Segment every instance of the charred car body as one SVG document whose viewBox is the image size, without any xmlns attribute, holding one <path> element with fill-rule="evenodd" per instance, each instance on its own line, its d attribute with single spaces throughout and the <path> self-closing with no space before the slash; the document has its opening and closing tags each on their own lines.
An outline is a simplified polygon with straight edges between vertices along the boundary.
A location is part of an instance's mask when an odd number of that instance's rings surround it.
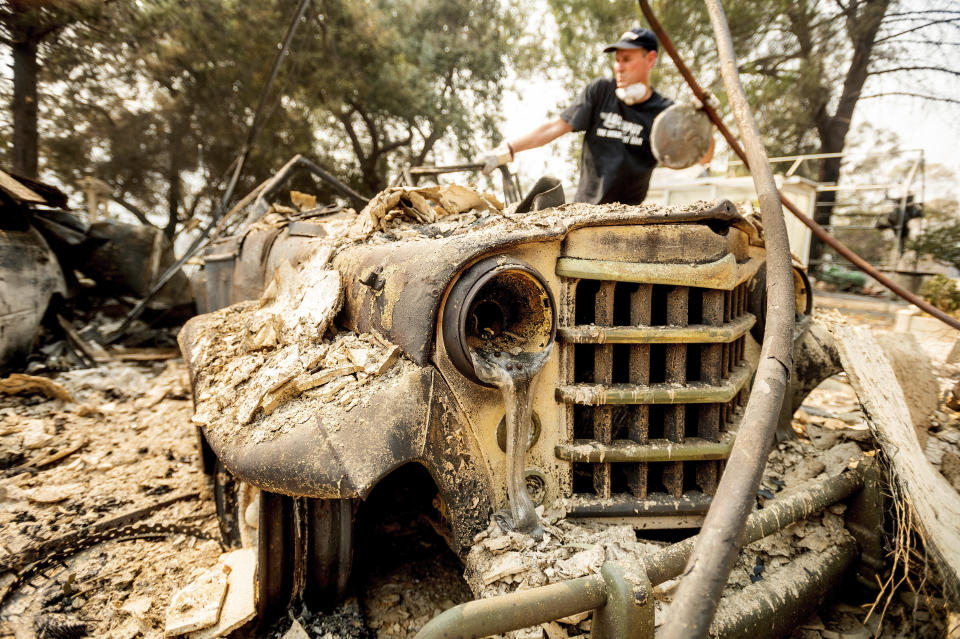
<svg viewBox="0 0 960 639">
<path fill-rule="evenodd" d="M 330 259 L 319 262 L 340 275 L 344 297 L 333 330 L 368 336 L 403 356 L 387 373 L 365 380 L 365 401 L 345 404 L 302 382 L 278 401 L 268 400 L 281 384 L 260 389 L 259 407 L 245 412 L 252 425 L 199 419 L 207 471 L 215 475 L 221 525 L 228 540 L 255 539 L 259 550 L 258 598 L 261 612 L 286 605 L 293 593 L 327 601 L 343 593 L 349 576 L 356 505 L 410 464 L 426 469 L 435 486 L 437 518 L 452 548 L 463 557 L 494 514 L 504 510 L 505 525 L 519 525 L 518 502 L 562 504 L 569 518 L 618 518 L 639 528 L 695 528 L 703 519 L 734 440 L 757 360 L 763 329 L 765 251 L 760 227 L 728 201 L 684 207 L 564 205 L 526 213 L 496 212 L 430 220 L 415 213 L 416 223 L 346 239 L 357 215 L 351 211 L 277 216 L 213 243 L 207 250 L 208 308 L 252 309 L 280 265 L 305 262 L 321 248 Z M 807 391 L 835 370 L 808 329 L 811 300 L 805 275 L 797 269 L 797 372 L 784 413 L 788 418 Z M 531 394 L 529 431 L 523 423 L 523 402 L 480 380 L 476 356 L 484 349 L 523 368 L 523 356 L 540 353 L 546 358 Z M 189 322 L 180 339 L 199 405 L 217 391 L 198 353 L 213 349 L 228 309 Z M 391 206 L 417 208 L 409 190 L 400 189 Z M 525 489 L 523 497 L 510 489 L 518 480 Z"/>
</svg>

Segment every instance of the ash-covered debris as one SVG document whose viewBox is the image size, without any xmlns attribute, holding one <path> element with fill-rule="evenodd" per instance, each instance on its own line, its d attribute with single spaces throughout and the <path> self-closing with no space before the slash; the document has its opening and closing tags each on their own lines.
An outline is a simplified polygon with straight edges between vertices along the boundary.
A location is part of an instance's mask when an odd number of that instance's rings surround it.
<svg viewBox="0 0 960 639">
<path fill-rule="evenodd" d="M 333 321 L 343 302 L 343 284 L 340 272 L 330 265 L 333 255 L 346 245 L 369 238 L 371 234 L 414 224 L 428 224 L 472 211 L 499 213 L 503 206 L 493 197 L 459 186 L 386 189 L 352 219 L 348 210 L 322 221 L 325 231 L 310 245 L 309 254 L 296 266 L 284 261 L 276 269 L 257 302 L 244 302 L 195 318 L 185 326 L 181 342 L 187 362 L 192 369 L 196 401 L 195 423 L 228 438 L 254 421 L 255 441 L 263 441 L 283 420 L 275 420 L 261 429 L 264 419 L 279 409 L 289 399 L 300 396 L 334 402 L 346 410 L 370 399 L 362 393 L 365 382 L 387 373 L 401 355 L 398 348 L 373 334 L 338 333 Z M 289 224 L 289 210 L 275 206 L 251 228 Z"/>
<path fill-rule="evenodd" d="M 0 635 L 69 636 L 84 627 L 86 636 L 129 638 L 162 635 L 168 600 L 195 568 L 213 566 L 221 552 L 212 500 L 203 497 L 206 485 L 199 467 L 186 371 L 181 361 L 139 364 L 108 362 L 93 368 L 71 370 L 46 378 L 47 383 L 13 394 L 0 394 L 0 449 L 20 452 L 14 463 L 4 463 L 0 484 Z M 38 571 L 29 571 L 34 551 L 42 547 L 44 563 Z M 50 392 L 54 385 L 66 392 Z"/>
<path fill-rule="evenodd" d="M 288 399 L 301 395 L 335 402 L 348 411 L 367 398 L 362 393 L 362 386 L 371 379 L 387 373 L 400 356 L 398 348 L 372 335 L 337 331 L 331 323 L 343 300 L 339 272 L 325 268 L 330 252 L 319 252 L 298 270 L 291 266 L 281 267 L 259 302 L 242 303 L 193 319 L 184 329 L 191 337 L 185 355 L 193 370 L 196 401 L 195 423 L 227 437 L 254 421 L 255 430 Z M 272 429 L 268 426 L 260 432 L 262 440 Z"/>
</svg>

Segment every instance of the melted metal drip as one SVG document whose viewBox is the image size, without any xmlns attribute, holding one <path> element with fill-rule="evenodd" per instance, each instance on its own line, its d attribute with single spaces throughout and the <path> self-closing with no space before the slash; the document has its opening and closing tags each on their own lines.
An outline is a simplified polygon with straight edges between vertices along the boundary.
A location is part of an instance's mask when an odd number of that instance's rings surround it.
<svg viewBox="0 0 960 639">
<path fill-rule="evenodd" d="M 497 513 L 496 518 L 504 528 L 528 534 L 538 539 L 542 538 L 543 530 L 539 517 L 527 492 L 524 476 L 524 459 L 530 437 L 533 396 L 537 377 L 549 358 L 553 347 L 551 342 L 544 350 L 537 352 L 522 352 L 515 354 L 493 350 L 469 350 L 474 369 L 479 379 L 500 389 L 504 401 L 506 421 L 506 462 L 508 513 Z"/>
</svg>

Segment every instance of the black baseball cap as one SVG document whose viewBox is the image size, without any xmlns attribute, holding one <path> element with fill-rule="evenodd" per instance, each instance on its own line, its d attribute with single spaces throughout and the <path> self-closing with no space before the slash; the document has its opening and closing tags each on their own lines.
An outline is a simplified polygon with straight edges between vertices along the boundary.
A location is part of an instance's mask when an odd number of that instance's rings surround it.
<svg viewBox="0 0 960 639">
<path fill-rule="evenodd" d="M 636 26 L 622 34 L 617 42 L 608 45 L 602 50 L 605 54 L 620 49 L 645 49 L 649 51 L 658 51 L 658 42 L 656 36 L 651 30 L 638 26 Z"/>
</svg>

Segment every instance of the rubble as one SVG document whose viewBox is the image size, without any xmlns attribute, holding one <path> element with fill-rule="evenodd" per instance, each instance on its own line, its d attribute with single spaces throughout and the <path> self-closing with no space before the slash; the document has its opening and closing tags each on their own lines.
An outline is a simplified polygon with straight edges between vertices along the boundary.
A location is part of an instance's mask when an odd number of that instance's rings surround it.
<svg viewBox="0 0 960 639">
<path fill-rule="evenodd" d="M 229 565 L 219 562 L 214 566 L 194 578 L 183 588 L 175 593 L 171 599 L 166 615 L 164 634 L 168 636 L 174 636 L 209 627 L 217 623 L 227 592 Z"/>
<path fill-rule="evenodd" d="M 0 636 L 20 627 L 33 633 L 83 627 L 88 635 L 127 638 L 162 635 L 169 599 L 195 569 L 214 565 L 221 553 L 214 510 L 199 464 L 188 389 L 183 362 L 133 365 L 111 362 L 96 368 L 59 372 L 46 380 L 66 390 L 74 402 L 37 395 L 0 395 L 0 449 L 20 452 L 18 465 L 4 464 L 5 472 L 0 478 Z M 164 388 L 163 397 L 146 407 L 136 404 L 157 388 Z M 32 433 L 32 448 L 23 448 L 24 431 Z"/>
<path fill-rule="evenodd" d="M 226 596 L 215 624 L 201 629 L 190 634 L 190 639 L 212 639 L 225 636 L 249 622 L 256 616 L 255 593 L 256 550 L 252 549 L 239 549 L 223 555 L 218 559 L 218 566 L 227 576 Z"/>
<path fill-rule="evenodd" d="M 0 393 L 9 395 L 38 393 L 52 399 L 59 399 L 65 402 L 73 402 L 72 396 L 63 386 L 45 377 L 15 373 L 3 379 L 0 379 Z"/>
</svg>

